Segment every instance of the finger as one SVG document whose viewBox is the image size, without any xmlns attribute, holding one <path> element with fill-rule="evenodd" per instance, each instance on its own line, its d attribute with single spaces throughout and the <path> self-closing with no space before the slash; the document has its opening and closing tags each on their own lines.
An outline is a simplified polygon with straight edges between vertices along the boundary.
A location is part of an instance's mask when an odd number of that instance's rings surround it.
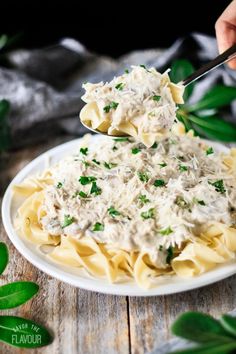
<svg viewBox="0 0 236 354">
<path fill-rule="evenodd" d="M 235 26 L 224 21 L 220 18 L 216 23 L 216 35 L 218 44 L 219 52 L 222 53 L 234 44 L 236 43 L 236 28 Z M 236 58 L 231 60 L 227 63 L 231 69 L 236 69 Z"/>
</svg>

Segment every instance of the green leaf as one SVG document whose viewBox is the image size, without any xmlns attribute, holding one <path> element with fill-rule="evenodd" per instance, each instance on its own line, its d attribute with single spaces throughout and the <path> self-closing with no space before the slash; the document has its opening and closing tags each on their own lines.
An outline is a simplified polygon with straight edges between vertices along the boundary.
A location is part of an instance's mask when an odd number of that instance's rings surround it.
<svg viewBox="0 0 236 354">
<path fill-rule="evenodd" d="M 153 184 L 155 187 L 161 187 L 165 186 L 166 183 L 165 182 L 163 179 L 156 179 Z"/>
<path fill-rule="evenodd" d="M 114 217 L 119 216 L 122 214 L 118 211 L 112 206 L 108 208 L 108 212 L 110 216 Z"/>
<path fill-rule="evenodd" d="M 90 176 L 82 176 L 79 178 L 79 182 L 83 185 L 86 185 L 92 183 L 94 181 L 96 181 L 96 177 Z"/>
<path fill-rule="evenodd" d="M 75 222 L 73 221 L 75 221 L 73 216 L 68 215 L 64 215 L 64 221 L 62 227 L 62 228 L 66 228 L 67 227 L 73 223 Z"/>
<path fill-rule="evenodd" d="M 41 347 L 47 345 L 51 343 L 53 339 L 49 332 L 44 327 L 40 325 L 35 322 L 22 318 L 14 316 L 0 316 L 0 340 L 6 343 L 17 347 L 28 348 L 32 348 Z"/>
<path fill-rule="evenodd" d="M 13 308 L 21 305 L 26 302 L 30 299 L 37 293 L 39 289 L 38 285 L 32 282 L 22 281 L 23 282 L 19 281 L 18 282 L 14 282 L 6 285 L 0 286 L 0 310 Z"/>
<path fill-rule="evenodd" d="M 229 315 L 225 314 L 224 316 L 223 314 L 219 320 L 224 329 L 231 335 L 234 335 L 232 336 L 236 337 L 236 318 L 233 317 Z"/>
<path fill-rule="evenodd" d="M 8 249 L 5 243 L 1 242 L 0 243 L 0 273 L 1 275 L 4 271 L 7 265 L 9 260 L 9 256 Z"/>
<path fill-rule="evenodd" d="M 182 110 L 178 110 L 176 114 L 177 119 L 184 124 L 185 128 L 187 132 L 192 129 L 193 129 L 192 124 L 190 120 L 188 120 L 188 116 L 187 118 L 186 114 L 182 114 L 181 111 Z"/>
<path fill-rule="evenodd" d="M 102 189 L 101 188 L 97 186 L 96 182 L 92 182 L 92 186 L 90 192 L 90 194 L 100 195 L 102 193 Z"/>
<path fill-rule="evenodd" d="M 10 130 L 7 119 L 7 116 L 10 110 L 10 105 L 8 101 L 4 99 L 0 101 L 0 152 L 6 150 L 8 147 L 9 149 L 10 141 Z"/>
<path fill-rule="evenodd" d="M 236 342 L 232 341 L 232 342 L 222 344 L 217 342 L 213 344 L 208 344 L 197 347 L 171 352 L 171 354 L 229 354 L 234 353 L 233 351 L 236 347 Z"/>
<path fill-rule="evenodd" d="M 218 341 L 222 343 L 227 343 L 232 340 L 232 337 L 228 334 L 220 323 L 220 322 L 216 320 L 212 317 L 208 315 L 197 312 L 190 312 L 192 311 L 181 314 L 178 318 L 173 324 L 171 328 L 173 334 L 182 338 L 194 341 L 198 343 L 210 343 Z"/>
<path fill-rule="evenodd" d="M 186 78 L 194 72 L 194 68 L 191 63 L 187 60 L 183 59 L 175 60 L 171 67 L 170 76 L 171 81 L 175 83 L 179 83 L 181 81 Z M 187 101 L 188 99 L 191 95 L 193 91 L 194 87 L 194 83 L 189 85 L 185 88 L 184 97 L 184 101 Z"/>
<path fill-rule="evenodd" d="M 144 212 L 143 212 L 140 214 L 143 219 L 147 219 L 154 218 L 155 214 L 155 210 L 154 208 L 150 208 L 150 209 Z"/>
<path fill-rule="evenodd" d="M 92 230 L 93 232 L 100 231 L 104 231 L 105 226 L 103 226 L 105 225 L 99 222 L 96 222 L 93 226 Z"/>
<path fill-rule="evenodd" d="M 190 112 L 197 111 L 195 110 L 210 109 L 214 109 L 220 107 L 225 106 L 229 104 L 234 100 L 236 99 L 236 87 L 220 85 L 217 85 L 211 89 L 196 103 L 192 105 L 186 107 L 186 109 Z"/>
<path fill-rule="evenodd" d="M 0 50 L 2 50 L 6 45 L 8 41 L 8 36 L 4 34 L 0 36 Z"/>
<path fill-rule="evenodd" d="M 225 121 L 216 116 L 212 116 L 204 118 L 195 116 L 197 115 L 190 114 L 189 116 L 188 114 L 188 119 L 193 123 L 193 127 L 195 131 L 199 134 L 204 137 L 206 137 L 209 139 L 213 139 L 222 141 L 227 142 L 231 142 L 236 141 L 236 126 L 233 124 Z"/>
</svg>

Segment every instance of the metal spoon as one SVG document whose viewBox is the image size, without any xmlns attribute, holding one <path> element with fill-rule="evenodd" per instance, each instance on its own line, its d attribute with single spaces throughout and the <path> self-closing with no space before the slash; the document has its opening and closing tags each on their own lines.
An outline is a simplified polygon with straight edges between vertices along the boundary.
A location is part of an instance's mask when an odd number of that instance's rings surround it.
<svg viewBox="0 0 236 354">
<path fill-rule="evenodd" d="M 206 64 L 204 65 L 186 78 L 182 80 L 179 84 L 181 84 L 186 87 L 187 86 L 200 78 L 206 74 L 219 66 L 224 63 L 227 62 L 233 58 L 236 57 L 236 44 L 232 46 L 224 52 Z M 83 122 L 81 122 L 84 127 L 95 133 L 109 136 L 118 138 L 121 137 L 127 137 L 128 135 L 115 136 L 113 135 L 107 134 L 107 132 L 101 132 L 98 130 L 94 129 L 87 125 Z"/>
</svg>

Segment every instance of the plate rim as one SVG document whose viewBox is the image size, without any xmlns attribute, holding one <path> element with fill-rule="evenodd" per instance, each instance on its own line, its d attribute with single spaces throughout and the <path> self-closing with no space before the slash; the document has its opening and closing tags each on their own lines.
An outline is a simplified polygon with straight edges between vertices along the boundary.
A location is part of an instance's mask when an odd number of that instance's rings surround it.
<svg viewBox="0 0 236 354">
<path fill-rule="evenodd" d="M 93 277 L 82 278 L 78 275 L 73 274 L 68 271 L 58 268 L 58 264 L 51 263 L 46 258 L 45 260 L 27 246 L 25 241 L 20 237 L 14 229 L 11 219 L 11 208 L 13 196 L 12 190 L 12 186 L 22 181 L 25 177 L 30 175 L 32 168 L 37 166 L 45 158 L 56 157 L 60 151 L 62 156 L 59 159 L 63 158 L 63 153 L 69 154 L 69 150 L 73 151 L 80 142 L 83 136 L 61 144 L 46 151 L 35 158 L 25 166 L 22 170 L 17 173 L 8 186 L 4 194 L 2 202 L 2 219 L 4 227 L 8 237 L 19 253 L 38 269 L 46 274 L 66 283 L 82 289 L 111 295 L 126 296 L 139 296 L 143 297 L 156 296 L 160 296 L 178 293 L 191 290 L 212 284 L 218 281 L 228 278 L 236 273 L 236 262 L 228 262 L 223 265 L 205 273 L 199 276 L 187 279 L 183 278 L 183 283 L 164 284 L 147 290 L 142 289 L 135 283 L 130 283 L 118 284 L 120 283 L 110 284 L 105 278 L 103 284 L 98 283 L 104 279 L 97 279 Z M 208 141 L 201 139 L 222 151 L 227 151 L 230 149 L 223 144 L 216 142 Z M 93 135 L 92 138 L 96 140 L 103 137 Z M 209 277 L 213 272 L 213 278 Z"/>
</svg>

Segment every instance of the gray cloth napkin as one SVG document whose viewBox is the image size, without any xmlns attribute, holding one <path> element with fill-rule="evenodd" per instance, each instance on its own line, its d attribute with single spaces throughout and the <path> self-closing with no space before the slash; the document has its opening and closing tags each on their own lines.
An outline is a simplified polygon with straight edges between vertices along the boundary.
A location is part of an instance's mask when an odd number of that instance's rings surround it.
<svg viewBox="0 0 236 354">
<path fill-rule="evenodd" d="M 196 68 L 217 55 L 217 48 L 215 39 L 204 35 L 195 33 L 185 38 L 178 39 L 170 48 L 164 51 L 157 49 L 131 52 L 116 60 L 105 56 L 99 56 L 90 52 L 74 39 L 66 38 L 56 45 L 42 49 L 30 50 L 17 50 L 7 54 L 7 60 L 11 68 L 0 67 L 0 99 L 5 98 L 11 102 L 10 123 L 13 147 L 19 147 L 45 139 L 61 132 L 80 135 L 86 131 L 79 121 L 79 112 L 84 103 L 79 99 L 83 93 L 81 86 L 84 81 L 96 82 L 110 80 L 116 75 L 123 73 L 126 68 L 133 64 L 142 64 L 155 67 L 162 72 L 169 67 L 172 61 L 178 58 L 186 58 L 192 61 Z M 198 82 L 191 101 L 196 101 L 213 85 L 217 82 L 222 82 L 228 85 L 236 85 L 236 73 L 226 67 L 220 67 Z M 230 117 L 236 116 L 236 103 L 231 108 Z"/>
<path fill-rule="evenodd" d="M 189 348 L 194 347 L 194 344 L 189 342 L 188 341 L 177 338 L 173 338 L 157 348 L 150 353 L 148 354 L 168 354 L 175 351 Z M 229 315 L 236 316 L 236 309 L 235 309 L 230 312 L 229 311 Z"/>
</svg>

